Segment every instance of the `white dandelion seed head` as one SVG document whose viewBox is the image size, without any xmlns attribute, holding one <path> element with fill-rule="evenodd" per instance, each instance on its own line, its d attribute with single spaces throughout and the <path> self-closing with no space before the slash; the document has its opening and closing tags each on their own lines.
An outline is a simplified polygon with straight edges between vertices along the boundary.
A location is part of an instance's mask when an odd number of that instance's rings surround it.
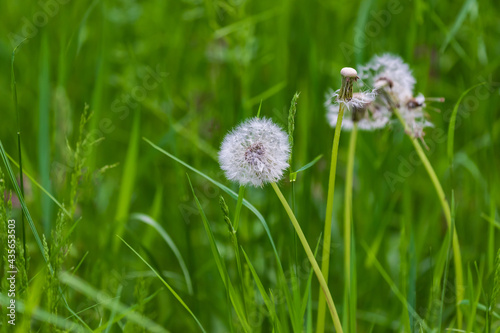
<svg viewBox="0 0 500 333">
<path fill-rule="evenodd" d="M 327 117 L 328 121 L 332 127 L 335 127 L 337 123 L 340 105 L 341 104 L 345 104 L 344 114 L 342 122 L 342 129 L 347 130 L 352 130 L 356 121 L 359 129 L 369 131 L 382 128 L 386 126 L 389 123 L 390 113 L 386 108 L 378 108 L 372 103 L 375 101 L 376 95 L 374 91 L 368 92 L 362 92 L 354 93 L 352 99 L 348 101 L 343 101 L 338 99 L 339 90 L 335 91 L 331 91 L 326 94 L 325 108 L 327 109 Z"/>
<path fill-rule="evenodd" d="M 266 183 L 279 181 L 283 176 L 284 171 L 289 167 L 288 161 L 290 154 L 290 145 L 287 133 L 269 119 L 263 118 L 252 118 L 240 124 L 228 134 L 227 134 L 222 143 L 219 153 L 219 161 L 222 169 L 229 180 L 238 182 L 240 186 L 249 185 L 258 186 L 262 187 Z"/>
<path fill-rule="evenodd" d="M 380 81 L 386 81 L 391 92 L 397 98 L 397 102 L 401 104 L 405 103 L 408 99 L 412 98 L 414 88 L 416 81 L 409 66 L 398 56 L 391 54 L 384 54 L 380 56 L 374 56 L 366 65 L 359 67 L 359 76 L 361 79 L 360 86 L 367 85 L 371 87 L 375 87 L 380 84 Z"/>
</svg>

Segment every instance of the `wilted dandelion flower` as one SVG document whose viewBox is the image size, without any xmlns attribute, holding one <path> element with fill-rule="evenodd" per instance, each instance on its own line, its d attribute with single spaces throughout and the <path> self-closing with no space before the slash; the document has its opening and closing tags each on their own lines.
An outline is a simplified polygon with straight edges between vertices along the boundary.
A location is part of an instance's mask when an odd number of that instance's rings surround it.
<svg viewBox="0 0 500 333">
<path fill-rule="evenodd" d="M 223 140 L 219 154 L 219 160 L 221 167 L 224 171 L 227 178 L 230 180 L 239 182 L 240 186 L 249 185 L 258 186 L 262 186 L 267 183 L 279 181 L 282 177 L 285 170 L 289 166 L 288 162 L 290 151 L 290 146 L 287 133 L 269 119 L 263 118 L 251 118 L 238 126 L 227 135 Z"/>
<path fill-rule="evenodd" d="M 384 54 L 380 56 L 374 56 L 366 65 L 359 67 L 359 76 L 361 80 L 360 85 L 367 85 L 371 87 L 375 87 L 382 81 L 386 81 L 388 87 L 398 102 L 405 102 L 413 96 L 413 91 L 416 81 L 409 66 L 398 56 L 390 54 Z"/>
<path fill-rule="evenodd" d="M 433 127 L 433 124 L 427 118 L 428 116 L 424 109 L 427 106 L 425 102 L 426 98 L 420 93 L 417 97 L 409 99 L 406 103 L 399 108 L 401 115 L 408 126 L 409 135 L 421 139 L 425 134 L 424 129 L 428 127 Z M 445 99 L 439 98 L 437 99 L 429 99 L 443 102 Z"/>
<path fill-rule="evenodd" d="M 347 130 L 352 130 L 354 123 L 358 123 L 358 128 L 362 130 L 373 130 L 385 127 L 389 121 L 390 113 L 386 108 L 381 108 L 374 104 L 375 98 L 376 96 L 374 92 L 358 92 L 352 94 L 352 98 L 348 101 L 343 101 L 339 99 L 339 91 L 334 91 L 336 92 L 330 91 L 326 96 L 325 107 L 327 110 L 327 118 L 331 126 L 335 128 L 338 118 L 340 104 L 344 104 L 345 106 L 342 124 L 342 129 Z"/>
<path fill-rule="evenodd" d="M 414 97 L 414 87 L 416 82 L 408 65 L 398 56 L 390 54 L 385 54 L 381 56 L 374 56 L 368 64 L 360 67 L 360 77 L 362 80 L 361 84 L 374 87 L 377 97 L 374 105 L 381 109 L 385 109 L 390 113 L 393 108 L 398 108 L 402 118 L 408 126 L 407 131 L 410 136 L 418 138 L 423 138 L 425 128 L 434 126 L 427 118 L 428 116 L 425 111 L 426 105 L 426 100 L 444 101 L 442 98 L 436 99 L 426 98 L 421 94 Z"/>
</svg>

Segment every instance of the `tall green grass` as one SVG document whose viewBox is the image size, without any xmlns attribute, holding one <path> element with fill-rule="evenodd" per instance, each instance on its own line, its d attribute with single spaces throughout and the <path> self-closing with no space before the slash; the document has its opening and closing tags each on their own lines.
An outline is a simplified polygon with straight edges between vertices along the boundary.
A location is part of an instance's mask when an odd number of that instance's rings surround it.
<svg viewBox="0 0 500 333">
<path fill-rule="evenodd" d="M 322 308 L 319 285 L 284 208 L 271 187 L 239 189 L 225 180 L 217 162 L 217 152 L 223 135 L 243 119 L 255 115 L 261 103 L 260 114 L 289 129 L 293 142 L 292 166 L 279 186 L 318 262 L 330 254 L 322 269 L 346 332 L 497 331 L 500 326 L 498 247 L 500 193 L 498 176 L 500 131 L 498 86 L 500 62 L 498 21 L 499 7 L 494 0 L 468 0 L 460 2 L 367 0 L 340 4 L 326 1 L 123 1 L 87 2 L 5 2 L 0 15 L 0 59 L 5 75 L 0 76 L 0 151 L 3 174 L 0 178 L 0 244 L 5 244 L 5 219 L 14 218 L 19 227 L 26 223 L 26 233 L 18 230 L 18 332 L 80 331 L 115 332 L 169 331 L 176 332 L 313 332 L 324 322 L 326 332 L 335 330 L 332 320 L 317 320 Z M 419 150 L 429 163 L 421 164 L 414 145 L 397 123 L 387 130 L 357 134 L 354 163 L 350 163 L 349 140 L 339 136 L 333 199 L 328 200 L 331 145 L 337 133 L 325 122 L 324 92 L 339 85 L 338 71 L 345 66 L 354 67 L 383 52 L 398 53 L 410 64 L 422 94 L 446 97 L 440 112 L 428 111 L 433 124 L 424 137 L 430 149 Z M 1 333 L 13 331 L 5 321 L 6 288 L 4 248 L 0 248 Z M 458 255 L 452 230 L 456 230 L 463 270 L 457 270 Z M 429 179 L 429 165 L 441 187 L 440 196 Z M 344 244 L 350 252 L 350 278 L 346 269 Z M 346 219 L 352 220 L 351 238 L 344 236 Z M 387 173 L 403 177 L 394 183 L 387 179 Z M 221 195 L 228 209 L 221 211 Z M 45 4 L 58 3 L 52 12 Z M 344 45 L 352 46 L 353 53 L 346 53 Z M 296 91 L 301 96 L 289 103 Z"/>
</svg>

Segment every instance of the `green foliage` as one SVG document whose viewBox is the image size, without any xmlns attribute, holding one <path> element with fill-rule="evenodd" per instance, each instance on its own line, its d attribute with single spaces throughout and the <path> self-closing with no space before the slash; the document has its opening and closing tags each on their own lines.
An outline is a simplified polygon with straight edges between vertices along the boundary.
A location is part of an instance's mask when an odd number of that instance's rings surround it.
<svg viewBox="0 0 500 333">
<path fill-rule="evenodd" d="M 149 289 L 151 285 L 151 279 L 143 278 L 138 278 L 135 286 L 134 293 L 134 298 L 138 301 L 135 311 L 140 314 L 146 316 L 146 301 L 149 294 Z M 124 332 L 131 333 L 137 332 L 138 333 L 146 333 L 147 329 L 133 322 L 129 321 L 125 324 Z"/>
<path fill-rule="evenodd" d="M 427 130 L 424 139 L 429 148 L 425 152 L 449 201 L 454 192 L 453 212 L 464 268 L 463 326 L 459 328 L 455 300 L 456 280 L 452 238 L 425 169 L 399 125 L 378 132 L 358 132 L 352 178 L 352 258 L 356 316 L 349 319 L 358 332 L 447 331 L 496 332 L 500 327 L 498 304 L 500 285 L 499 221 L 500 193 L 499 163 L 500 121 L 498 116 L 500 65 L 499 3 L 493 0 L 437 1 L 364 0 L 341 3 L 326 1 L 301 2 L 292 0 L 152 1 L 123 0 L 95 1 L 5 1 L 0 16 L 0 61 L 5 75 L 0 76 L 0 157 L 4 175 L 0 174 L 0 332 L 10 332 L 5 320 L 6 292 L 5 265 L 6 221 L 11 217 L 17 222 L 18 306 L 18 332 L 125 332 L 167 331 L 176 332 L 315 332 L 319 286 L 281 205 L 270 188 L 240 188 L 226 180 L 217 163 L 217 150 L 225 133 L 243 120 L 256 115 L 270 117 L 288 131 L 293 150 L 290 173 L 279 185 L 311 245 L 321 254 L 328 186 L 328 176 L 333 129 L 326 123 L 323 103 L 327 89 L 339 89 L 341 67 L 357 67 L 373 55 L 388 52 L 399 54 L 409 63 L 415 77 L 417 90 L 427 96 L 445 97 L 440 113 L 428 110 L 434 127 Z M 348 135 L 341 133 L 338 155 L 332 225 L 328 284 L 338 306 L 344 296 L 343 199 L 347 179 Z M 326 331 L 333 331 L 333 323 L 327 318 Z M 21 232 L 23 213 L 26 237 Z M 186 183 L 186 170 L 192 178 Z"/>
<path fill-rule="evenodd" d="M 89 111 L 90 107 L 86 104 L 80 119 L 80 122 L 78 136 L 74 150 L 72 150 L 68 143 L 67 146 L 70 152 L 73 165 L 70 182 L 69 207 L 69 211 L 71 215 L 74 215 L 76 209 L 78 189 L 79 189 L 79 183 L 83 175 L 83 168 L 86 160 L 89 154 L 89 148 L 96 142 L 91 142 L 91 137 L 85 135 L 85 128 L 93 114 Z"/>
</svg>

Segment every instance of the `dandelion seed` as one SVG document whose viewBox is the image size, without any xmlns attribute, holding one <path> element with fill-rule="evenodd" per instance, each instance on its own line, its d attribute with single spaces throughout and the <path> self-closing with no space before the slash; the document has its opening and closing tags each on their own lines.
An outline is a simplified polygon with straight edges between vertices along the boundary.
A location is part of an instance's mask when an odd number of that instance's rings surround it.
<svg viewBox="0 0 500 333">
<path fill-rule="evenodd" d="M 219 160 L 221 167 L 224 171 L 227 178 L 230 180 L 239 182 L 240 186 L 249 185 L 258 186 L 262 186 L 267 183 L 279 181 L 283 176 L 284 171 L 289 167 L 288 161 L 290 152 L 290 146 L 287 133 L 269 119 L 263 118 L 251 118 L 241 124 L 229 133 L 223 140 L 219 154 Z"/>
</svg>

